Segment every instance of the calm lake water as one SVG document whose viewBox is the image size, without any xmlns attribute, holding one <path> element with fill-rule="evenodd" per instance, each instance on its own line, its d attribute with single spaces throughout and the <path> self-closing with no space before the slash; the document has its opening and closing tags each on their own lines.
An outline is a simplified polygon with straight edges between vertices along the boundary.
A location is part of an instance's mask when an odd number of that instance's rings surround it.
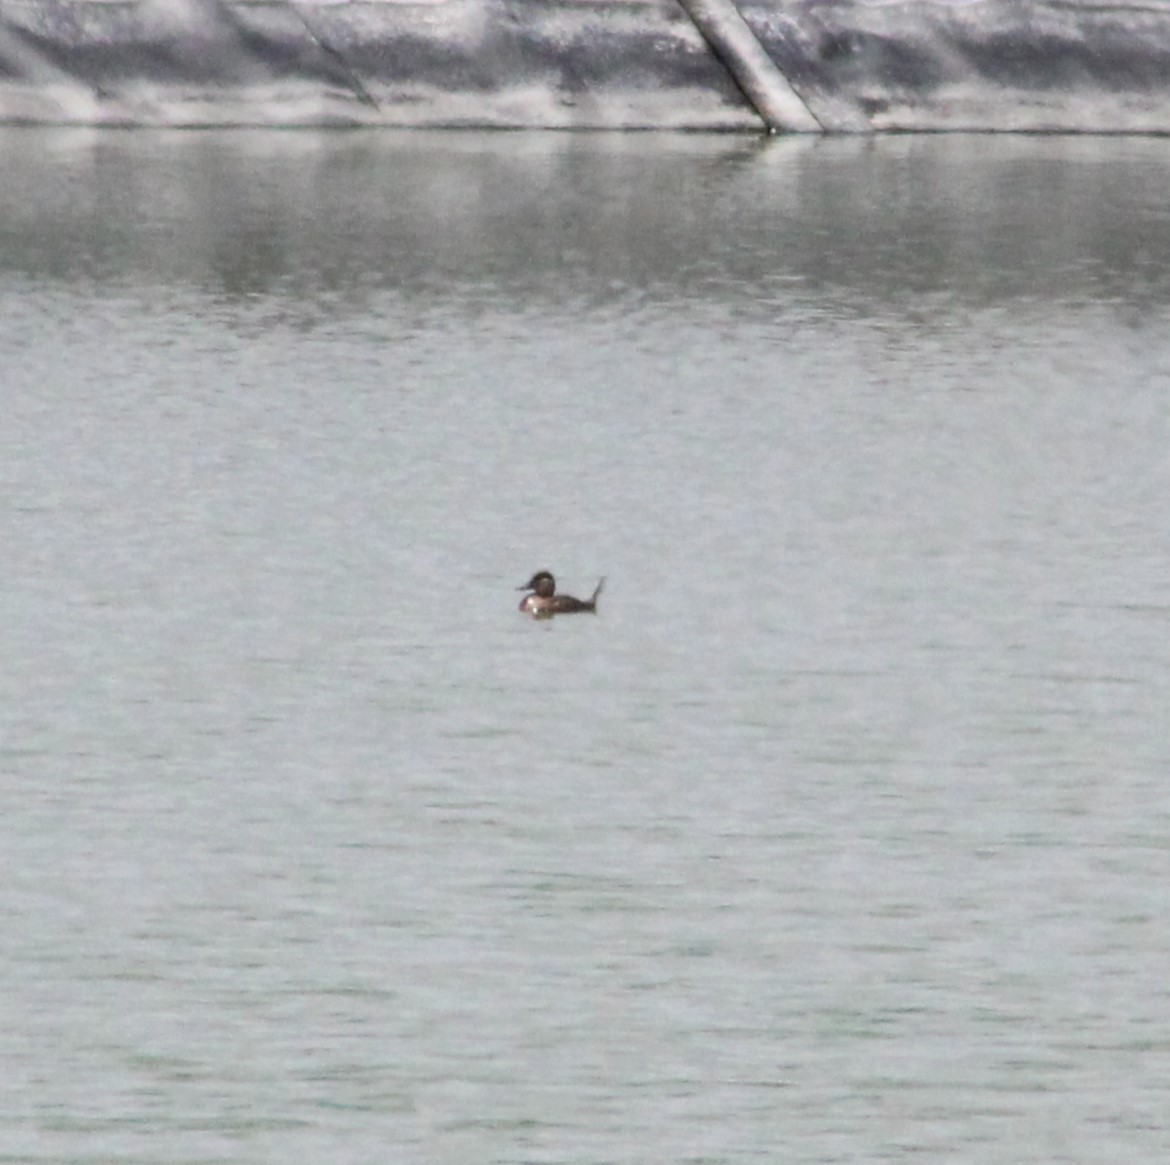
<svg viewBox="0 0 1170 1165">
<path fill-rule="evenodd" d="M 0 1162 L 50 1165 L 327 1162 L 331 1165 L 744 1165 L 748 1162 L 1156 1163 L 1170 1159 L 1170 141 L 1050 138 L 764 141 L 735 137 L 6 131 L 0 141 Z M 609 578 L 598 615 L 533 622 L 518 614 L 516 586 L 546 566 L 576 595 Z"/>
</svg>

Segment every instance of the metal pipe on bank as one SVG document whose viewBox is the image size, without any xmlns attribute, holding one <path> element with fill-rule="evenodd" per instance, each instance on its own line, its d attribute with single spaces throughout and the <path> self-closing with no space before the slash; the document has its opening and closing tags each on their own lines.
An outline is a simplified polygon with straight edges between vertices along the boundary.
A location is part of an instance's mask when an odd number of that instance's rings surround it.
<svg viewBox="0 0 1170 1165">
<path fill-rule="evenodd" d="M 766 52 L 732 0 L 678 0 L 714 54 L 729 71 L 746 98 L 759 115 L 770 133 L 787 132 L 821 133 L 824 129 Z"/>
</svg>

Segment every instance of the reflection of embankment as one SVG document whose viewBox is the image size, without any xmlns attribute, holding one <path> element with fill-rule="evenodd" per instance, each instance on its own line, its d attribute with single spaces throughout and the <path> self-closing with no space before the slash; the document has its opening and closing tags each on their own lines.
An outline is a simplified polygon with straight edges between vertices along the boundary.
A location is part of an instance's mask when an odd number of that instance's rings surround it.
<svg viewBox="0 0 1170 1165">
<path fill-rule="evenodd" d="M 733 311 L 767 314 L 776 302 L 827 289 L 865 315 L 924 312 L 935 295 L 980 306 L 1023 299 L 1100 301 L 1141 291 L 1143 305 L 1170 303 L 1170 228 L 1161 212 L 1170 171 L 1157 139 L 953 137 L 863 139 L 682 137 L 434 134 L 132 133 L 25 129 L 0 132 L 0 148 L 10 180 L 0 185 L 0 270 L 76 282 L 154 281 L 233 297 L 269 294 L 330 300 L 338 310 L 374 292 L 515 310 L 540 310 L 554 286 L 564 305 L 722 298 Z"/>
</svg>

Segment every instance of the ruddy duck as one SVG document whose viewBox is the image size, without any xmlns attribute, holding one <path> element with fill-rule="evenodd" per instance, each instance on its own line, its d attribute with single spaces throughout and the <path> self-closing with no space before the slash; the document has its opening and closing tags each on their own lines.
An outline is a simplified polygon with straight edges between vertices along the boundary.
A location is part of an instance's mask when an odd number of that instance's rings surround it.
<svg viewBox="0 0 1170 1165">
<path fill-rule="evenodd" d="M 539 571 L 528 582 L 516 590 L 531 591 L 519 604 L 519 610 L 537 617 L 550 617 L 557 613 L 596 612 L 598 598 L 604 586 L 605 578 L 601 578 L 590 599 L 582 600 L 566 594 L 557 594 L 554 576 L 549 571 Z"/>
</svg>

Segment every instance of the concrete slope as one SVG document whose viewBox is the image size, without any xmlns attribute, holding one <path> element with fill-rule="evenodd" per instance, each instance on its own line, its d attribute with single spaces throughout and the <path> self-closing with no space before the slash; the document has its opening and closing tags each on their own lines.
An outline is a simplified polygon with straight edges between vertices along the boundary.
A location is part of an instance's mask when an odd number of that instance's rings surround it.
<svg viewBox="0 0 1170 1165">
<path fill-rule="evenodd" d="M 0 0 L 0 121 L 108 125 L 346 125 L 689 129 L 860 132 L 891 130 L 1025 130 L 1170 133 L 1170 0 L 1134 4 L 1111 0 L 916 0 L 314 0 Z"/>
</svg>

